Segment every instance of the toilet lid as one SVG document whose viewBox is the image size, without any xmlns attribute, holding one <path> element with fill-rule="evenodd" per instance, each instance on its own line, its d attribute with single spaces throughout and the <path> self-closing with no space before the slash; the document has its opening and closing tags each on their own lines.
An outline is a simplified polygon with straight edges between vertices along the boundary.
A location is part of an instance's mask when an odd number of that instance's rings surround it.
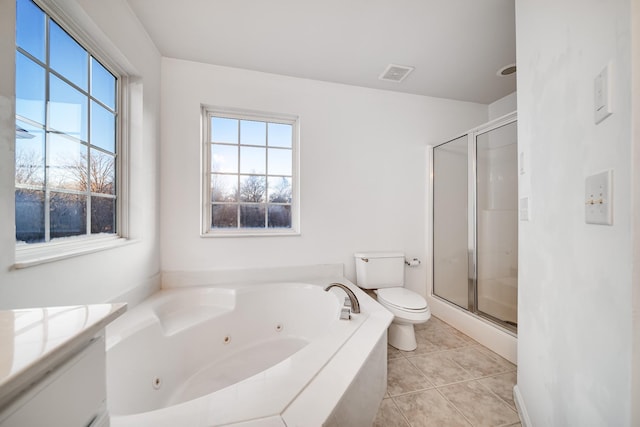
<svg viewBox="0 0 640 427">
<path fill-rule="evenodd" d="M 377 292 L 378 298 L 385 301 L 385 302 L 398 307 L 413 310 L 421 310 L 427 308 L 427 302 L 422 296 L 414 292 L 404 288 L 396 287 L 398 288 L 386 288 L 378 289 Z"/>
</svg>

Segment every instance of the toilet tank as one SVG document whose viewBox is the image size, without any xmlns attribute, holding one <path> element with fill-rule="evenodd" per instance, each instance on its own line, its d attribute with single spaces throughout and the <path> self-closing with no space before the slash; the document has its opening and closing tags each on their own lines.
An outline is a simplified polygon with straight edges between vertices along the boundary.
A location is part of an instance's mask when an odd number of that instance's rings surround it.
<svg viewBox="0 0 640 427">
<path fill-rule="evenodd" d="M 404 285 L 404 254 L 400 252 L 359 252 L 354 254 L 356 267 L 356 280 L 359 287 L 366 289 L 375 289 L 391 287 L 398 287 Z"/>
</svg>

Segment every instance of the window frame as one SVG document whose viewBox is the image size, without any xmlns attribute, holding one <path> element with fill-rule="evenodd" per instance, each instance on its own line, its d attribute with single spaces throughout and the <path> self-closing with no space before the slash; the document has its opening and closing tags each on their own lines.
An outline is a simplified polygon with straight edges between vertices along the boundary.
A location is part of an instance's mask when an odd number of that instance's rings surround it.
<svg viewBox="0 0 640 427">
<path fill-rule="evenodd" d="M 116 78 L 116 93 L 115 100 L 116 110 L 115 149 L 114 153 L 115 159 L 115 233 L 106 235 L 96 234 L 87 234 L 53 239 L 47 242 L 27 243 L 15 240 L 15 260 L 13 268 L 19 269 L 121 246 L 135 242 L 129 239 L 129 114 L 131 78 L 126 70 L 127 66 L 123 66 L 122 55 L 98 30 L 90 25 L 86 29 L 79 26 L 76 20 L 68 14 L 53 0 L 30 0 L 39 8 L 86 51 L 89 56 L 94 58 Z M 14 51 L 14 61 L 17 57 L 18 47 L 17 42 Z M 14 113 L 14 120 L 19 119 Z M 49 35 L 44 34 L 48 41 Z M 48 128 L 43 128 L 46 134 Z M 51 67 L 47 64 L 47 70 Z"/>
<path fill-rule="evenodd" d="M 275 113 L 252 110 L 202 105 L 201 110 L 201 198 L 201 218 L 200 237 L 225 237 L 296 236 L 300 235 L 300 171 L 299 167 L 300 137 L 300 117 L 296 115 Z M 211 176 L 213 172 L 211 168 L 211 117 L 227 118 L 239 120 L 259 121 L 273 123 L 292 124 L 292 141 L 291 210 L 291 228 L 269 227 L 266 223 L 264 228 L 211 228 L 212 203 L 211 196 Z M 268 205 L 268 201 L 265 201 L 264 205 Z"/>
</svg>

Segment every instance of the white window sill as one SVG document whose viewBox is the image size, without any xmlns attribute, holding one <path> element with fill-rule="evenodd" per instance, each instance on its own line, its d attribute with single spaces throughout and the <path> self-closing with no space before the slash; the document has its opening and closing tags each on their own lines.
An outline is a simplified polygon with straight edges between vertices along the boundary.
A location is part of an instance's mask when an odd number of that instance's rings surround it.
<svg viewBox="0 0 640 427">
<path fill-rule="evenodd" d="M 300 231 L 294 230 L 283 230 L 279 231 L 269 230 L 262 231 L 254 230 L 242 230 L 235 229 L 226 231 L 222 230 L 210 231 L 201 234 L 201 237 L 208 238 L 231 237 L 276 237 L 297 236 L 301 235 Z"/>
<path fill-rule="evenodd" d="M 16 244 L 14 269 L 22 269 L 42 264 L 61 260 L 124 246 L 137 242 L 136 240 L 132 240 L 116 236 L 94 236 L 96 237 L 76 238 L 72 238 L 40 244 L 32 244 L 20 243 Z"/>
</svg>

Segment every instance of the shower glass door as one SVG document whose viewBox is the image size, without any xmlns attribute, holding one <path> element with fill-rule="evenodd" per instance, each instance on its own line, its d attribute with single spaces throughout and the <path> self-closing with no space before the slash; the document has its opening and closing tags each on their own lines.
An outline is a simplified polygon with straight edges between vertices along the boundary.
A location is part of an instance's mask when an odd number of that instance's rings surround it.
<svg viewBox="0 0 640 427">
<path fill-rule="evenodd" d="M 518 254 L 517 249 L 518 219 L 517 126 L 515 113 L 478 128 L 461 137 L 434 147 L 432 151 L 433 261 L 433 294 L 470 312 L 488 319 L 513 332 L 517 331 L 517 280 Z"/>
<path fill-rule="evenodd" d="M 439 296 L 467 310 L 469 301 L 468 240 L 469 233 L 468 222 L 469 200 L 467 195 L 468 181 L 468 165 L 469 161 L 468 136 L 466 135 L 433 148 L 433 198 L 438 201 L 434 205 L 433 213 L 434 229 L 434 270 L 434 293 Z"/>
<path fill-rule="evenodd" d="M 517 136 L 517 124 L 513 122 L 483 133 L 476 135 L 476 220 L 477 306 L 478 312 L 514 327 L 517 323 L 518 215 Z"/>
</svg>

